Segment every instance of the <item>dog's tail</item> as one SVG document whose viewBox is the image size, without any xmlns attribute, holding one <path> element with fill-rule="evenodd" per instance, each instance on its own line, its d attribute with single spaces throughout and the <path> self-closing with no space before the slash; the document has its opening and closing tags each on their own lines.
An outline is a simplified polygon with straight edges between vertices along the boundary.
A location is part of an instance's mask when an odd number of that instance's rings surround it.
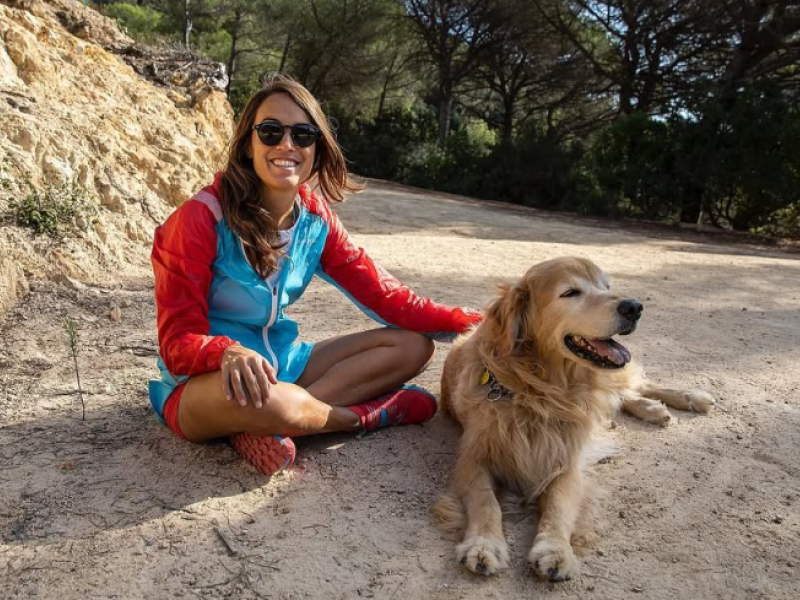
<svg viewBox="0 0 800 600">
<path fill-rule="evenodd" d="M 433 508 L 433 517 L 435 526 L 447 537 L 458 538 L 463 532 L 466 526 L 466 517 L 463 505 L 459 498 L 449 493 L 438 498 Z"/>
</svg>

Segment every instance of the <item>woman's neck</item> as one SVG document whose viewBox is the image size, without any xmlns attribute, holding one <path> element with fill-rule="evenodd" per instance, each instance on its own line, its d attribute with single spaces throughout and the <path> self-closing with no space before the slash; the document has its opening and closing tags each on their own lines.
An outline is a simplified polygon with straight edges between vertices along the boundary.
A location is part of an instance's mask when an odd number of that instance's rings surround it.
<svg viewBox="0 0 800 600">
<path fill-rule="evenodd" d="M 295 200 L 297 195 L 297 189 L 290 193 L 286 192 L 277 194 L 271 191 L 268 196 L 262 191 L 262 204 L 271 215 L 277 225 L 278 229 L 289 229 L 293 224 L 293 217 Z"/>
</svg>

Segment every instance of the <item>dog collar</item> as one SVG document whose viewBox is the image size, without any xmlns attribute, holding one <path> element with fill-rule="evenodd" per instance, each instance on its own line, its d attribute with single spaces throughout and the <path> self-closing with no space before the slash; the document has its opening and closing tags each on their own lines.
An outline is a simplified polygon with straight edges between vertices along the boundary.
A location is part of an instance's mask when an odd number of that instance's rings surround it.
<svg viewBox="0 0 800 600">
<path fill-rule="evenodd" d="M 485 368 L 480 379 L 480 383 L 486 390 L 486 399 L 490 402 L 494 402 L 503 398 L 511 399 L 514 395 L 513 391 L 500 384 L 495 375 L 487 368 Z"/>
</svg>

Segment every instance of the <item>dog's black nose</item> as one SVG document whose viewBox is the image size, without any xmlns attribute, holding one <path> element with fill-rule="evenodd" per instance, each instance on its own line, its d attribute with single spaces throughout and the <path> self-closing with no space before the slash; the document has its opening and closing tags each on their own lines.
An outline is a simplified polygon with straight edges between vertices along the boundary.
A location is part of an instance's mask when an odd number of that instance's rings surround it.
<svg viewBox="0 0 800 600">
<path fill-rule="evenodd" d="M 618 306 L 618 311 L 620 315 L 634 321 L 639 320 L 644 307 L 639 301 L 632 299 L 623 299 Z"/>
</svg>

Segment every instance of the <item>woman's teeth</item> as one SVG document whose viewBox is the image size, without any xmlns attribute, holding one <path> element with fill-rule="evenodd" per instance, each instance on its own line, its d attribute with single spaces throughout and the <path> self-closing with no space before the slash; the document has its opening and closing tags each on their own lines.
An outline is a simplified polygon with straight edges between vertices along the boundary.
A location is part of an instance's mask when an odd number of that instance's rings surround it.
<svg viewBox="0 0 800 600">
<path fill-rule="evenodd" d="M 288 160 L 273 160 L 272 163 L 279 167 L 286 168 L 292 168 L 296 166 L 298 164 L 294 161 Z"/>
</svg>

